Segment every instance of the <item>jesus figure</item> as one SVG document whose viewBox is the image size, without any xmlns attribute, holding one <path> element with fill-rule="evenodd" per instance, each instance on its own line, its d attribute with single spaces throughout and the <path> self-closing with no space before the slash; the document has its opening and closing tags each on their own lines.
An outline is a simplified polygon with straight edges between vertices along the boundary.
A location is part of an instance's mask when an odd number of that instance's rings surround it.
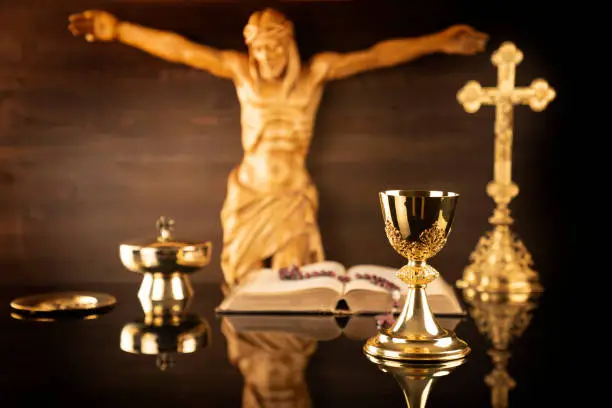
<svg viewBox="0 0 612 408">
<path fill-rule="evenodd" d="M 120 20 L 105 11 L 89 10 L 69 17 L 69 29 L 75 35 L 83 35 L 87 41 L 116 41 L 142 50 L 159 58 L 206 71 L 215 76 L 232 80 L 236 88 L 241 110 L 242 145 L 244 152 L 242 160 L 229 174 L 227 193 L 221 213 L 223 236 L 221 264 L 226 284 L 231 287 L 268 262 L 272 268 L 300 265 L 324 260 L 324 253 L 317 222 L 318 194 L 304 165 L 313 133 L 314 122 L 326 81 L 341 79 L 370 70 L 398 65 L 434 53 L 472 55 L 484 50 L 488 36 L 465 25 L 454 25 L 440 32 L 413 38 L 401 38 L 382 41 L 367 49 L 348 53 L 324 52 L 314 55 L 308 62 L 302 62 L 295 42 L 293 23 L 275 9 L 265 9 L 252 13 L 243 31 L 248 53 L 231 50 L 221 50 L 192 42 L 173 32 L 161 31 Z"/>
</svg>

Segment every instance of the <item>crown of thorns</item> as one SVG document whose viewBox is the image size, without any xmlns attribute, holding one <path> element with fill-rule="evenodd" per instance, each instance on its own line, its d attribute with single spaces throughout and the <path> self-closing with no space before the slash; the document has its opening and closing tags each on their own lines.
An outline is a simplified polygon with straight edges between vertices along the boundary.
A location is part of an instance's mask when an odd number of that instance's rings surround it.
<svg viewBox="0 0 612 408">
<path fill-rule="evenodd" d="M 285 22 L 283 23 L 270 23 L 260 26 L 252 24 L 247 24 L 243 31 L 244 38 L 247 45 L 252 44 L 256 39 L 260 38 L 281 39 L 293 35 L 293 28 L 290 22 Z"/>
</svg>

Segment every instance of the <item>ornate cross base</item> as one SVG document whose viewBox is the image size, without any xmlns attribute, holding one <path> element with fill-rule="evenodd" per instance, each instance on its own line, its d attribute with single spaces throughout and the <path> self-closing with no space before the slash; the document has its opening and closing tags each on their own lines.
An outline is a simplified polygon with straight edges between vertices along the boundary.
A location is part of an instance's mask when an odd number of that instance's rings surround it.
<svg viewBox="0 0 612 408">
<path fill-rule="evenodd" d="M 469 288 L 479 291 L 513 293 L 527 293 L 544 291 L 539 282 L 539 277 L 537 272 L 531 268 L 532 264 L 532 257 L 520 239 L 513 234 L 508 225 L 496 225 L 493 230 L 487 232 L 479 241 L 475 249 L 470 256 L 471 264 L 465 268 L 462 279 L 457 282 L 458 288 Z"/>
</svg>

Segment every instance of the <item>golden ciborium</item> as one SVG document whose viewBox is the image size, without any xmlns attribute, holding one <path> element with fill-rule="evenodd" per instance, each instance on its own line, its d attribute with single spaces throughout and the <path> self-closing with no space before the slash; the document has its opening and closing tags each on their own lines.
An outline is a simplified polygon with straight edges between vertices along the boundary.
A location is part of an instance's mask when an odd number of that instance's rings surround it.
<svg viewBox="0 0 612 408">
<path fill-rule="evenodd" d="M 463 358 L 471 351 L 468 345 L 457 337 L 453 331 L 441 328 L 430 309 L 425 289 L 428 284 L 438 278 L 439 272 L 427 263 L 428 259 L 436 255 L 445 245 L 453 223 L 458 194 L 450 192 L 428 191 L 389 190 L 379 193 L 387 238 L 394 249 L 408 260 L 407 264 L 396 272 L 397 277 L 408 284 L 408 291 L 402 312 L 391 328 L 381 330 L 378 335 L 368 340 L 364 347 L 364 352 L 375 357 L 387 359 L 403 360 L 442 361 Z"/>
<path fill-rule="evenodd" d="M 191 241 L 180 239 L 176 239 L 173 233 L 174 220 L 164 216 L 157 220 L 158 236 L 152 239 L 142 239 L 124 242 L 120 244 L 120 256 L 122 264 L 131 272 L 142 274 L 143 278 L 138 293 L 138 297 L 141 302 L 145 314 L 162 315 L 181 315 L 188 308 L 193 295 L 193 291 L 189 275 L 210 264 L 211 254 L 211 241 Z"/>
</svg>

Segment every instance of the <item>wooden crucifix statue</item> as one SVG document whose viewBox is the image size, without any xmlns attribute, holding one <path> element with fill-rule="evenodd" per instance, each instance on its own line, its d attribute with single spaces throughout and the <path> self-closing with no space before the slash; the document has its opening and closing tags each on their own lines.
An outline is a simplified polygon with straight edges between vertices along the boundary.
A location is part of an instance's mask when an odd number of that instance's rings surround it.
<svg viewBox="0 0 612 408">
<path fill-rule="evenodd" d="M 466 25 L 456 25 L 436 33 L 414 38 L 401 38 L 382 41 L 367 49 L 348 53 L 324 52 L 317 54 L 305 63 L 301 61 L 295 40 L 293 24 L 280 12 L 269 8 L 252 13 L 243 31 L 248 52 L 221 50 L 192 42 L 174 32 L 166 32 L 123 21 L 104 11 L 92 10 L 70 16 L 69 29 L 75 35 L 83 35 L 87 41 L 118 41 L 173 63 L 181 63 L 233 81 L 241 108 L 242 144 L 245 155 L 229 176 L 227 194 L 221 214 L 223 230 L 223 244 L 221 263 L 226 283 L 231 286 L 263 266 L 265 260 L 270 259 L 273 268 L 317 262 L 325 257 L 317 223 L 318 195 L 304 164 L 313 132 L 313 126 L 325 83 L 374 69 L 394 66 L 433 53 L 472 55 L 484 50 L 488 36 Z"/>
</svg>

